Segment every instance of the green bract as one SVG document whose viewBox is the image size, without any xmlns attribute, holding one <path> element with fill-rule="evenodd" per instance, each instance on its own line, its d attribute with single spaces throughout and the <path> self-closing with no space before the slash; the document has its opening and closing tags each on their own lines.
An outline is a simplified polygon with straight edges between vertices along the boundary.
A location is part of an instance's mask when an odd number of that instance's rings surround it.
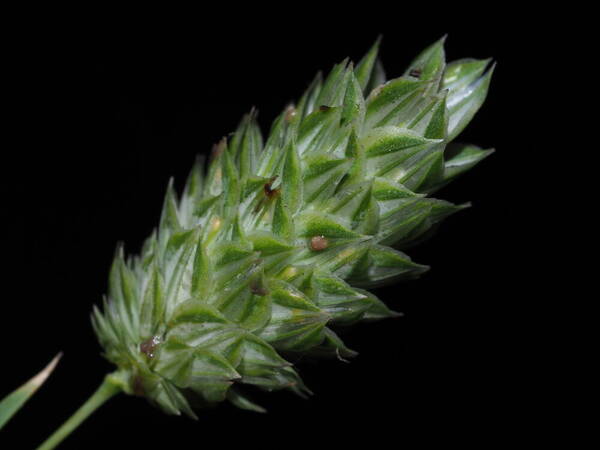
<svg viewBox="0 0 600 450">
<path fill-rule="evenodd" d="M 180 199 L 169 186 L 158 230 L 147 239 L 140 256 L 126 258 L 120 248 L 110 274 L 110 290 L 102 311 L 94 309 L 93 324 L 108 359 L 118 366 L 124 391 L 145 396 L 168 413 L 195 415 L 192 408 L 227 400 L 244 409 L 263 410 L 248 400 L 243 389 L 249 385 L 268 390 L 290 389 L 302 395 L 308 392 L 293 366 L 280 355 L 280 351 L 350 358 L 353 354 L 335 333 L 336 326 L 396 315 L 365 288 L 419 276 L 428 268 L 414 262 L 400 250 L 416 241 L 447 216 L 465 207 L 428 196 L 491 153 L 471 145 L 447 145 L 467 124 L 484 101 L 493 70 L 487 60 L 460 60 L 446 65 L 442 39 L 420 53 L 403 76 L 386 82 L 375 45 L 356 67 L 345 61 L 335 67 L 323 82 L 318 76 L 296 105 L 288 107 L 275 121 L 265 142 L 251 111 L 231 138 L 216 145 L 207 165 L 201 160 L 193 168 Z"/>
</svg>

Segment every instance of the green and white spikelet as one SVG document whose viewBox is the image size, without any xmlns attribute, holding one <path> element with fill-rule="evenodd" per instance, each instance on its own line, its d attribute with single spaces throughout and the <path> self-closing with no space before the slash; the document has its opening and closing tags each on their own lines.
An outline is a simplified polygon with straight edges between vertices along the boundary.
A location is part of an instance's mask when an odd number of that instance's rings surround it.
<svg viewBox="0 0 600 450">
<path fill-rule="evenodd" d="M 208 165 L 201 158 L 192 170 L 180 200 L 170 184 L 158 228 L 147 240 L 140 255 L 127 258 L 119 248 L 110 275 L 110 289 L 102 311 L 94 309 L 93 324 L 107 358 L 116 365 L 124 391 L 146 397 L 169 413 L 194 415 L 194 408 L 227 400 L 244 409 L 263 410 L 248 399 L 244 390 L 250 385 L 267 390 L 290 389 L 301 395 L 309 392 L 292 366 L 279 352 L 346 358 L 354 355 L 334 332 L 337 326 L 396 315 L 366 289 L 421 275 L 428 267 L 415 263 L 400 250 L 420 240 L 441 220 L 464 207 L 428 196 L 492 153 L 470 145 L 448 145 L 463 129 L 484 102 L 493 70 L 488 60 L 463 59 L 446 65 L 442 39 L 422 52 L 401 77 L 387 81 L 377 56 L 378 42 L 356 66 L 346 60 L 335 66 L 324 81 L 318 76 L 295 106 L 288 107 L 274 122 L 265 143 L 252 112 L 244 118 L 235 133 L 215 146 Z"/>
</svg>

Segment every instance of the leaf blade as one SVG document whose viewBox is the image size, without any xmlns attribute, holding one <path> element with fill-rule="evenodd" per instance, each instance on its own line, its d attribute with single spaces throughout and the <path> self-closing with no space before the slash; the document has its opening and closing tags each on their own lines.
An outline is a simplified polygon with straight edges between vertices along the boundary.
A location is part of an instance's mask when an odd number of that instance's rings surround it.
<svg viewBox="0 0 600 450">
<path fill-rule="evenodd" d="M 37 390 L 45 381 L 54 369 L 62 356 L 62 352 L 55 356 L 45 368 L 20 387 L 5 397 L 0 402 L 0 430 Z"/>
</svg>

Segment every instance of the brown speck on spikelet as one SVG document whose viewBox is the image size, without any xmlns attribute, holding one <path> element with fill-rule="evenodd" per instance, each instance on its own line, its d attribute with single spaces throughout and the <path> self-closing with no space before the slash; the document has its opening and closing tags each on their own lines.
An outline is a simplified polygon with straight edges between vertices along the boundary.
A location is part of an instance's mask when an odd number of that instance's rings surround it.
<svg viewBox="0 0 600 450">
<path fill-rule="evenodd" d="M 268 294 L 268 291 L 262 283 L 261 281 L 256 281 L 250 285 L 250 289 L 253 294 L 260 296 L 264 296 Z"/>
<path fill-rule="evenodd" d="M 315 236 L 311 238 L 310 244 L 311 250 L 316 251 L 321 251 L 326 249 L 329 245 L 329 241 L 323 236 Z"/>
<path fill-rule="evenodd" d="M 227 138 L 223 137 L 219 142 L 213 145 L 210 157 L 211 162 L 212 161 L 216 159 L 222 154 L 225 149 L 227 145 Z"/>
<path fill-rule="evenodd" d="M 294 106 L 293 105 L 289 105 L 286 110 L 285 115 L 285 120 L 288 124 L 289 123 L 293 120 L 296 115 L 296 110 Z"/>
<path fill-rule="evenodd" d="M 409 73 L 410 76 L 418 78 L 421 76 L 422 72 L 422 70 L 420 69 L 412 69 Z"/>
<path fill-rule="evenodd" d="M 154 336 L 144 341 L 140 344 L 140 351 L 145 354 L 148 358 L 153 358 L 154 356 L 154 352 L 156 348 L 160 343 L 160 337 L 158 336 Z"/>
<path fill-rule="evenodd" d="M 326 105 L 322 105 L 319 107 L 319 111 L 327 111 L 331 109 L 331 107 Z"/>
<path fill-rule="evenodd" d="M 265 195 L 269 198 L 271 198 L 275 196 L 279 193 L 279 189 L 272 189 L 272 185 L 275 180 L 277 177 L 276 175 L 269 180 L 269 182 L 265 183 L 264 188 Z"/>
</svg>

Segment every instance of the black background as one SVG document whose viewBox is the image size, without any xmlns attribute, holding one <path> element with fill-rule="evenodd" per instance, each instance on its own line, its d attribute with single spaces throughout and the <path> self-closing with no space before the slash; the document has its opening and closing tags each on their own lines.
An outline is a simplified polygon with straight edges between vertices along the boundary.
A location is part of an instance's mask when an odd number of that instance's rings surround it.
<svg viewBox="0 0 600 450">
<path fill-rule="evenodd" d="M 382 57 L 389 79 L 400 75 L 415 54 L 447 32 L 447 59 L 494 57 L 498 64 L 486 104 L 459 139 L 498 151 L 437 196 L 456 202 L 472 201 L 473 207 L 449 219 L 432 240 L 410 251 L 412 258 L 433 268 L 419 280 L 378 290 L 377 295 L 406 317 L 357 327 L 346 336 L 347 344 L 361 354 L 348 365 L 337 361 L 300 364 L 299 371 L 315 394 L 308 402 L 283 392 L 258 396 L 270 413 L 263 415 L 241 411 L 226 405 L 201 413 L 199 421 L 167 416 L 140 399 L 122 395 L 110 401 L 64 443 L 64 449 L 205 447 L 209 445 L 275 448 L 293 445 L 346 445 L 367 437 L 375 448 L 390 440 L 399 446 L 411 439 L 461 443 L 496 442 L 527 426 L 531 402 L 524 362 L 536 356 L 523 350 L 521 324 L 530 299 L 527 285 L 514 290 L 522 267 L 513 257 L 524 228 L 517 220 L 525 209 L 520 196 L 528 166 L 534 163 L 522 126 L 530 98 L 520 80 L 533 69 L 524 62 L 540 47 L 540 37 L 525 18 L 502 19 L 492 9 L 477 19 L 438 12 L 433 21 L 426 10 L 403 18 L 380 8 L 374 14 L 335 21 L 324 17 L 299 24 L 275 18 L 239 26 L 216 16 L 204 16 L 174 32 L 158 21 L 144 31 L 119 35 L 110 26 L 92 34 L 62 30 L 60 26 L 35 34 L 31 52 L 20 52 L 8 69 L 14 79 L 9 86 L 11 144 L 5 149 L 3 169 L 3 251 L 9 267 L 2 272 L 1 395 L 21 384 L 61 350 L 65 355 L 51 378 L 0 434 L 0 448 L 33 448 L 81 404 L 113 367 L 103 359 L 89 322 L 89 313 L 106 289 L 107 273 L 117 241 L 125 241 L 127 251 L 136 252 L 158 221 L 164 190 L 171 175 L 180 189 L 196 154 L 209 151 L 212 144 L 234 129 L 243 114 L 256 105 L 264 134 L 275 116 L 290 101 L 299 97 L 317 70 L 326 70 L 346 56 L 358 61 L 379 34 L 383 34 Z"/>
</svg>

